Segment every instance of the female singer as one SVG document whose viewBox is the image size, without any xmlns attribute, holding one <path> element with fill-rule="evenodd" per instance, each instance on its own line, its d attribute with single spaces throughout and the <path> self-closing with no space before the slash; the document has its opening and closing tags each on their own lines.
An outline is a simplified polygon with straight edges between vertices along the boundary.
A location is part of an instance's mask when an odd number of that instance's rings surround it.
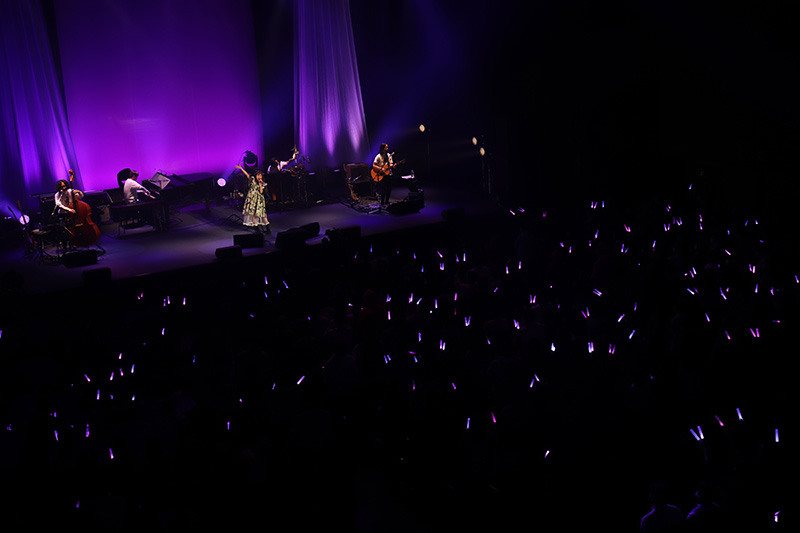
<svg viewBox="0 0 800 533">
<path fill-rule="evenodd" d="M 248 179 L 249 183 L 249 189 L 244 203 L 243 212 L 243 224 L 254 229 L 259 232 L 271 234 L 266 211 L 266 201 L 263 194 L 265 184 L 263 180 L 263 171 L 259 169 L 256 170 L 255 177 L 249 175 L 240 164 L 235 167 L 242 171 Z"/>
</svg>

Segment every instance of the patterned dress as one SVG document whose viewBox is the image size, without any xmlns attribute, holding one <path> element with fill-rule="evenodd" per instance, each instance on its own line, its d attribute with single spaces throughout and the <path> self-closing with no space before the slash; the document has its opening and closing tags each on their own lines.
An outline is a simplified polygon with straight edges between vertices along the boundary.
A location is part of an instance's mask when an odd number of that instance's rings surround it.
<svg viewBox="0 0 800 533">
<path fill-rule="evenodd" d="M 259 189 L 259 182 L 253 177 L 251 177 L 249 190 L 245 199 L 243 210 L 243 222 L 245 226 L 265 226 L 269 224 L 266 212 L 266 202 L 263 194 Z"/>
</svg>

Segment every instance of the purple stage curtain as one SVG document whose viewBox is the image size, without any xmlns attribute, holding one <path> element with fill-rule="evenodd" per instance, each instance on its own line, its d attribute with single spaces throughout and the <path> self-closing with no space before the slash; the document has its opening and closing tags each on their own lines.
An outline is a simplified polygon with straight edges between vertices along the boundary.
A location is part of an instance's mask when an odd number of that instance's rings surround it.
<svg viewBox="0 0 800 533">
<path fill-rule="evenodd" d="M 309 157 L 311 168 L 338 167 L 344 162 L 367 161 L 369 146 L 348 0 L 296 0 L 294 4 L 295 50 L 294 58 L 295 114 L 295 127 L 299 150 Z"/>
<path fill-rule="evenodd" d="M 43 15 L 39 0 L 1 0 L 0 6 L 0 109 L 0 207 L 8 215 L 6 205 L 20 200 L 26 208 L 38 208 L 38 203 L 30 198 L 31 194 L 55 191 L 55 180 L 68 177 L 68 168 L 76 171 L 76 186 L 81 187 L 80 174 L 68 123 L 66 109 Z"/>
<path fill-rule="evenodd" d="M 227 176 L 246 151 L 260 152 L 263 143 L 253 15 L 251 0 L 59 0 L 54 3 L 65 95 L 73 139 L 87 188 L 103 189 L 117 186 L 116 175 L 120 169 L 131 168 L 140 171 L 142 180 L 149 178 L 158 170 L 171 174 L 209 173 Z"/>
</svg>

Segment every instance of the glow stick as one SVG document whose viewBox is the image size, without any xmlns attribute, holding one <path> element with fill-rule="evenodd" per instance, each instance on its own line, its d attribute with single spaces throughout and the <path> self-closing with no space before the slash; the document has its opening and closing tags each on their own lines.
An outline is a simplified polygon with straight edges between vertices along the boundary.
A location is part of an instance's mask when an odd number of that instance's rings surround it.
<svg viewBox="0 0 800 533">
<path fill-rule="evenodd" d="M 418 334 L 418 342 L 421 342 L 422 339 L 422 335 L 420 331 Z"/>
<path fill-rule="evenodd" d="M 518 263 L 518 270 L 522 270 L 522 263 L 520 260 Z"/>
<path fill-rule="evenodd" d="M 721 427 L 724 427 L 724 425 L 720 418 L 716 415 L 714 415 L 715 418 Z"/>
<path fill-rule="evenodd" d="M 593 293 L 599 297 L 603 295 L 602 294 L 599 290 L 595 289 L 593 289 Z"/>
<path fill-rule="evenodd" d="M 470 419 L 468 416 L 467 420 L 466 429 L 469 429 L 470 423 Z"/>
<path fill-rule="evenodd" d="M 720 288 L 720 293 L 724 300 L 727 300 L 727 298 L 723 291 L 721 287 Z"/>
<path fill-rule="evenodd" d="M 391 319 L 391 312 L 389 309 L 387 312 L 387 320 L 390 321 Z"/>
<path fill-rule="evenodd" d="M 690 429 L 690 431 L 696 440 L 696 441 L 700 441 L 700 437 L 698 436 L 694 430 L 695 429 Z"/>
<path fill-rule="evenodd" d="M 731 338 L 727 330 L 724 331 L 724 332 L 726 336 L 727 340 L 731 340 Z"/>
<path fill-rule="evenodd" d="M 556 351 L 556 347 L 555 347 L 554 343 L 551 343 L 551 351 L 554 352 Z"/>
<path fill-rule="evenodd" d="M 466 316 L 464 320 L 465 322 L 465 326 L 469 326 L 471 321 L 471 317 L 470 316 Z"/>
<path fill-rule="evenodd" d="M 227 425 L 227 430 L 230 430 L 230 421 L 227 421 L 226 427 Z"/>
<path fill-rule="evenodd" d="M 298 385 L 304 380 L 305 376 L 303 375 L 297 382 L 296 384 Z"/>
<path fill-rule="evenodd" d="M 710 322 L 710 319 L 708 313 L 705 313 L 705 318 L 706 316 L 707 322 L 711 323 Z"/>
<path fill-rule="evenodd" d="M 110 447 L 109 449 L 109 453 L 111 461 L 112 460 L 114 459 L 113 451 Z"/>
<path fill-rule="evenodd" d="M 91 381 L 87 374 L 84 374 L 84 376 L 87 382 L 91 382 Z"/>
<path fill-rule="evenodd" d="M 135 401 L 135 399 L 136 395 L 134 394 L 131 399 L 131 401 Z"/>
<path fill-rule="evenodd" d="M 455 384 L 453 383 L 455 382 L 451 382 L 451 384 L 454 390 L 456 390 L 457 389 Z"/>
<path fill-rule="evenodd" d="M 754 291 L 757 295 L 758 291 L 758 284 L 755 285 L 755 291 Z"/>
<path fill-rule="evenodd" d="M 58 438 L 58 434 L 57 430 L 54 430 L 55 439 L 56 441 L 60 440 Z"/>
<path fill-rule="evenodd" d="M 439 265 L 440 271 L 444 271 L 445 269 L 445 267 L 444 263 L 439 263 Z"/>
<path fill-rule="evenodd" d="M 516 319 L 512 322 L 514 322 L 514 325 L 515 329 L 519 330 L 520 328 L 520 324 Z"/>
<path fill-rule="evenodd" d="M 415 390 L 415 382 L 416 381 L 412 380 L 412 391 Z"/>
<path fill-rule="evenodd" d="M 85 429 L 85 436 L 87 439 L 90 435 L 90 433 L 89 424 L 86 424 Z"/>
<path fill-rule="evenodd" d="M 615 345 L 611 344 L 609 344 L 609 354 L 615 354 L 615 349 L 616 349 Z"/>
<path fill-rule="evenodd" d="M 635 333 L 635 329 L 630 333 L 629 338 L 629 340 L 632 339 L 632 338 Z"/>
<path fill-rule="evenodd" d="M 531 304 L 535 304 L 536 300 L 536 295 L 530 295 L 529 299 L 529 303 Z"/>
<path fill-rule="evenodd" d="M 618 319 L 618 323 L 620 323 L 623 319 L 625 315 L 624 312 Z"/>
<path fill-rule="evenodd" d="M 491 416 L 494 424 L 495 422 L 496 424 L 496 418 L 494 413 L 492 412 L 491 411 Z"/>
<path fill-rule="evenodd" d="M 162 334 L 162 337 L 165 333 L 165 328 L 162 328 L 161 336 Z"/>
<path fill-rule="evenodd" d="M 702 430 L 700 426 L 697 426 L 698 432 L 699 434 L 701 439 L 704 439 L 704 436 Z"/>
<path fill-rule="evenodd" d="M 778 443 L 779 443 L 779 431 L 776 427 L 775 432 L 775 442 Z"/>
<path fill-rule="evenodd" d="M 547 450 L 544 456 L 544 458 L 547 458 L 550 452 L 551 451 Z"/>
<path fill-rule="evenodd" d="M 589 353 L 593 353 L 594 351 L 594 347 L 592 342 L 589 342 L 588 345 L 588 351 Z"/>
<path fill-rule="evenodd" d="M 738 420 L 743 421 L 743 417 L 742 416 L 739 408 L 736 408 L 736 412 L 738 417 Z"/>
<path fill-rule="evenodd" d="M 114 375 L 114 373 L 113 370 L 110 376 L 110 381 L 113 381 Z"/>
<path fill-rule="evenodd" d="M 186 297 L 184 297 L 183 300 L 182 305 L 185 306 L 186 304 Z"/>
<path fill-rule="evenodd" d="M 100 391 L 98 388 L 96 398 L 98 400 L 100 400 Z"/>
</svg>

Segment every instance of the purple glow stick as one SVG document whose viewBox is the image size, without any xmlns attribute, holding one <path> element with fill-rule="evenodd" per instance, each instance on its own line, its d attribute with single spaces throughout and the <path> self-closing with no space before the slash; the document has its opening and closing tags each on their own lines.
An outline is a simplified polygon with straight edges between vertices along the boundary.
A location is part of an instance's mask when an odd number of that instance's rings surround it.
<svg viewBox="0 0 800 533">
<path fill-rule="evenodd" d="M 633 337 L 635 333 L 635 329 L 630 333 L 629 337 L 629 341 Z"/>
<path fill-rule="evenodd" d="M 727 340 L 731 340 L 731 338 L 727 330 L 724 331 L 724 332 L 726 336 Z"/>
<path fill-rule="evenodd" d="M 592 342 L 589 342 L 588 345 L 588 351 L 589 353 L 593 353 L 594 351 L 594 347 Z"/>
<path fill-rule="evenodd" d="M 491 345 L 491 342 L 489 338 L 487 336 L 487 344 L 490 345 Z"/>
<path fill-rule="evenodd" d="M 470 423 L 470 419 L 468 416 L 467 420 L 466 429 L 469 429 Z"/>
<path fill-rule="evenodd" d="M 296 384 L 298 385 L 304 380 L 305 376 L 303 375 L 297 382 Z"/>
<path fill-rule="evenodd" d="M 89 424 L 86 424 L 85 431 L 85 438 L 88 438 L 90 435 L 90 431 Z"/>
<path fill-rule="evenodd" d="M 387 310 L 387 320 L 390 321 L 391 321 L 391 311 L 389 310 Z"/>
<path fill-rule="evenodd" d="M 724 300 L 727 300 L 727 298 L 723 291 L 721 287 L 720 288 L 720 293 Z"/>
<path fill-rule="evenodd" d="M 695 429 L 690 429 L 690 431 L 696 440 L 696 441 L 700 441 L 700 437 L 698 436 L 694 430 Z"/>
<path fill-rule="evenodd" d="M 415 390 L 415 382 L 416 381 L 412 380 L 412 391 Z"/>
<path fill-rule="evenodd" d="M 443 263 L 439 263 L 439 265 L 440 271 L 444 271 L 445 269 L 445 264 Z"/>
<path fill-rule="evenodd" d="M 547 458 L 549 456 L 550 452 L 549 450 L 546 450 L 544 457 L 545 458 Z"/>
<path fill-rule="evenodd" d="M 720 418 L 716 415 L 714 415 L 715 418 L 721 427 L 724 427 L 724 425 Z"/>
<path fill-rule="evenodd" d="M 464 320 L 465 322 L 465 326 L 469 327 L 471 320 L 471 316 L 466 316 Z"/>
<path fill-rule="evenodd" d="M 739 408 L 736 408 L 736 412 L 737 414 L 738 420 L 743 421 L 743 417 L 742 416 Z"/>
<path fill-rule="evenodd" d="M 706 316 L 707 322 L 711 323 L 710 322 L 710 319 L 708 313 L 705 313 L 705 318 Z"/>
<path fill-rule="evenodd" d="M 507 265 L 505 268 L 505 274 L 508 275 L 509 273 L 509 268 Z"/>
<path fill-rule="evenodd" d="M 698 432 L 701 439 L 704 439 L 704 436 L 702 430 L 700 426 L 697 426 Z"/>
<path fill-rule="evenodd" d="M 113 452 L 111 448 L 109 448 L 110 459 L 113 460 L 114 458 Z"/>
<path fill-rule="evenodd" d="M 618 319 L 618 324 L 619 322 L 620 324 L 623 319 L 625 315 L 624 312 Z"/>
<path fill-rule="evenodd" d="M 496 423 L 496 418 L 494 413 L 492 412 L 491 411 L 491 415 L 493 423 Z"/>
<path fill-rule="evenodd" d="M 164 336 L 165 334 L 165 328 L 162 328 L 162 330 L 161 335 Z"/>
<path fill-rule="evenodd" d="M 227 421 L 227 430 L 230 430 L 230 421 Z"/>
<path fill-rule="evenodd" d="M 554 352 L 556 351 L 556 347 L 555 347 L 554 343 L 551 342 L 551 351 Z"/>
<path fill-rule="evenodd" d="M 615 349 L 616 349 L 615 345 L 611 344 L 609 346 L 609 354 L 615 354 Z"/>
<path fill-rule="evenodd" d="M 518 264 L 518 270 L 522 270 L 522 261 L 519 261 Z"/>
<path fill-rule="evenodd" d="M 75 507 L 78 508 L 80 507 L 80 500 L 78 500 Z"/>
<path fill-rule="evenodd" d="M 599 297 L 603 296 L 602 295 L 602 292 L 598 290 L 595 288 L 594 290 L 593 288 L 593 293 Z"/>
<path fill-rule="evenodd" d="M 529 302 L 531 304 L 535 304 L 536 300 L 536 295 L 530 295 Z"/>
<path fill-rule="evenodd" d="M 98 389 L 97 392 L 96 399 L 99 400 L 100 400 L 100 389 Z"/>
<path fill-rule="evenodd" d="M 187 305 L 186 304 L 186 297 L 184 297 L 182 303 L 183 306 Z"/>
<path fill-rule="evenodd" d="M 520 322 L 515 319 L 513 320 L 515 329 L 519 330 L 520 328 Z"/>
<path fill-rule="evenodd" d="M 114 373 L 113 370 L 110 376 L 110 381 L 113 381 L 114 375 Z"/>
<path fill-rule="evenodd" d="M 87 374 L 84 374 L 84 376 L 87 382 L 91 382 L 91 381 Z"/>
<path fill-rule="evenodd" d="M 418 342 L 421 342 L 422 339 L 422 335 L 420 331 L 418 334 Z"/>
<path fill-rule="evenodd" d="M 697 293 L 692 290 L 693 289 L 687 288 L 687 290 L 690 294 L 694 295 Z"/>
<path fill-rule="evenodd" d="M 778 443 L 779 443 L 779 431 L 777 427 L 775 430 L 775 442 Z"/>
<path fill-rule="evenodd" d="M 136 394 L 132 395 L 131 401 L 135 401 L 135 399 L 136 395 L 134 395 Z"/>
<path fill-rule="evenodd" d="M 454 390 L 456 390 L 457 389 L 455 384 L 453 383 L 455 382 L 451 382 L 451 384 Z"/>
<path fill-rule="evenodd" d="M 58 434 L 57 430 L 54 430 L 55 439 L 56 441 L 60 440 L 58 438 Z"/>
</svg>

